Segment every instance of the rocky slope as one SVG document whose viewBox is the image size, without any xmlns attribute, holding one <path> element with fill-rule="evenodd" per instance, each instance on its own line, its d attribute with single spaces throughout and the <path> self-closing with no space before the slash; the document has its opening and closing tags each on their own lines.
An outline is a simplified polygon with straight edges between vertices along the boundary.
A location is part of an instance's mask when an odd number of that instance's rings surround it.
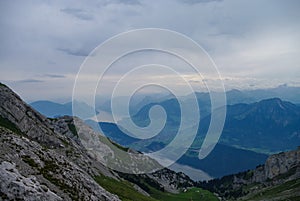
<svg viewBox="0 0 300 201">
<path fill-rule="evenodd" d="M 208 182 L 203 182 L 199 183 L 200 186 L 209 190 L 217 193 L 225 200 L 234 200 L 238 199 L 243 200 L 300 200 L 300 147 L 296 150 L 290 151 L 272 155 L 267 159 L 264 165 L 259 165 L 256 169 L 232 175 L 226 176 L 220 179 L 216 179 Z"/>
<path fill-rule="evenodd" d="M 113 147 L 107 143 L 108 139 L 96 132 L 79 119 L 65 116 L 60 118 L 48 119 L 34 110 L 21 100 L 22 99 L 6 86 L 0 83 L 0 184 L 0 200 L 113 200 L 156 200 L 150 197 L 149 189 L 155 189 L 162 193 L 163 191 L 178 192 L 180 188 L 184 188 L 195 184 L 185 175 L 166 169 L 161 170 L 151 174 L 135 175 L 126 174 L 114 171 L 108 168 L 104 165 L 107 161 L 109 157 L 115 154 L 116 148 L 124 149 L 128 152 L 133 151 L 119 146 Z M 97 136 L 97 152 L 91 147 L 84 146 L 88 142 L 83 139 L 85 135 L 89 136 Z M 155 164 L 156 162 L 143 156 L 141 160 Z M 78 131 L 75 127 L 74 121 L 81 127 Z"/>
<path fill-rule="evenodd" d="M 2 174 L 7 176 L 2 178 L 5 182 L 0 182 L 7 185 L 1 185 L 1 194 L 3 198 L 14 199 L 18 197 L 27 199 L 27 194 L 38 195 L 33 193 L 28 182 L 23 183 L 19 181 L 19 176 L 24 177 L 23 181 L 29 180 L 34 176 L 40 184 L 47 186 L 54 195 L 55 199 L 68 200 L 120 200 L 117 196 L 110 193 L 103 188 L 94 181 L 93 176 L 101 174 L 108 176 L 114 176 L 111 172 L 99 163 L 95 162 L 76 141 L 71 138 L 76 138 L 70 129 L 67 122 L 72 119 L 59 119 L 55 122 L 49 120 L 35 111 L 21 100 L 22 99 L 7 87 L 2 85 L 0 88 L 0 98 L 1 138 L 0 142 L 1 148 L 0 158 L 1 164 L 4 168 Z M 15 186 L 14 194 L 12 195 L 10 186 Z M 16 175 L 7 173 L 13 171 Z M 15 167 L 10 169 L 7 166 Z"/>
<path fill-rule="evenodd" d="M 264 181 L 273 179 L 279 176 L 287 173 L 291 174 L 289 178 L 287 179 L 295 179 L 300 178 L 300 147 L 298 147 L 298 149 L 293 151 L 278 153 L 280 154 L 271 155 L 267 160 L 264 166 L 259 167 L 253 171 L 253 176 L 252 181 L 255 182 L 262 182 Z"/>
</svg>

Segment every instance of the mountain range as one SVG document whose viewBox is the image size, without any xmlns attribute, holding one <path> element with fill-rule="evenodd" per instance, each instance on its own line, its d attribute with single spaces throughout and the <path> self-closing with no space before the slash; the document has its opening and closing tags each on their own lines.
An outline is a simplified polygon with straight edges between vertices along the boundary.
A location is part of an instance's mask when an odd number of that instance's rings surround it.
<svg viewBox="0 0 300 201">
<path fill-rule="evenodd" d="M 294 149 L 300 144 L 300 110 L 298 105 L 278 98 L 272 98 L 276 95 L 285 99 L 297 101 L 297 96 L 300 88 L 283 85 L 276 88 L 247 91 L 231 90 L 226 93 L 227 97 L 227 113 L 224 128 L 220 139 L 215 150 L 204 161 L 200 161 L 195 153 L 199 150 L 204 138 L 210 122 L 210 98 L 208 93 L 196 93 L 197 98 L 201 113 L 201 117 L 200 126 L 195 140 L 192 146 L 182 158 L 178 162 L 183 165 L 187 165 L 205 172 L 213 177 L 218 177 L 253 168 L 257 165 L 262 164 L 268 155 L 282 151 Z M 166 146 L 175 137 L 180 121 L 180 110 L 178 101 L 170 96 L 165 100 L 166 96 L 160 96 L 158 99 L 150 98 L 147 100 L 140 98 L 135 98 L 135 103 L 139 109 L 131 118 L 138 126 L 145 126 L 149 124 L 148 111 L 155 105 L 161 105 L 165 110 L 168 115 L 165 127 L 158 135 L 150 139 L 145 140 L 141 140 L 129 136 L 123 132 L 125 128 L 119 129 L 120 125 L 107 122 L 102 122 L 98 123 L 91 120 L 86 121 L 96 130 L 100 124 L 101 131 L 112 140 L 126 147 L 129 147 L 144 152 L 151 152 L 156 151 Z M 186 96 L 184 102 L 189 103 L 190 97 Z M 216 165 L 215 161 L 221 161 L 219 165 Z M 229 163 L 225 161 L 234 160 Z M 263 98 L 270 98 L 266 99 L 260 100 Z"/>
<path fill-rule="evenodd" d="M 260 101 L 264 99 L 268 99 L 276 97 L 296 104 L 300 104 L 300 87 L 294 87 L 285 85 L 281 85 L 275 88 L 263 89 L 245 90 L 241 90 L 233 89 L 226 92 L 227 105 L 230 105 L 242 103 L 252 103 Z M 41 100 L 30 103 L 31 106 L 46 116 L 51 117 L 67 115 L 72 115 L 72 104 L 73 103 L 69 102 L 62 104 L 46 100 Z M 145 105 L 161 103 L 165 101 L 170 100 L 176 98 L 170 94 L 141 94 L 130 97 L 130 107 L 129 105 L 130 114 L 133 115 L 140 111 Z M 96 97 L 96 103 L 95 107 L 90 106 L 84 103 L 79 103 L 84 110 L 91 111 L 102 111 L 106 112 L 111 113 L 111 100 L 105 100 L 108 98 L 100 97 Z M 202 113 L 201 116 L 204 117 L 210 113 L 210 97 L 209 93 L 205 92 L 195 92 Z M 124 97 L 115 97 L 114 100 L 121 107 L 127 107 L 124 102 L 128 99 L 128 97 Z M 191 98 L 191 95 L 187 95 L 184 99 L 187 100 Z M 218 97 L 219 92 L 210 92 L 215 93 Z M 124 116 L 124 114 L 117 114 L 120 116 Z"/>
<path fill-rule="evenodd" d="M 249 104 L 242 103 L 227 106 L 227 111 L 226 118 L 223 130 L 218 144 L 211 154 L 205 160 L 199 160 L 197 154 L 205 136 L 210 123 L 211 118 L 210 114 L 201 119 L 197 135 L 191 147 L 179 161 L 179 163 L 203 170 L 213 177 L 218 177 L 253 168 L 257 165 L 263 163 L 267 155 L 297 148 L 300 144 L 300 108 L 295 104 L 276 98 L 272 98 Z M 176 134 L 179 123 L 178 116 L 180 117 L 180 111 L 174 100 L 168 100 L 158 104 L 166 109 L 168 116 L 165 128 L 156 136 L 150 139 L 128 143 L 133 140 L 124 133 L 116 132 L 112 132 L 118 136 L 109 135 L 109 137 L 126 146 L 145 152 L 159 150 L 168 144 Z M 155 104 L 149 104 L 140 110 L 132 119 L 140 126 L 146 126 L 149 122 L 148 111 Z M 105 130 L 106 125 L 100 123 Z M 215 110 L 217 116 L 219 110 Z M 215 161 L 219 162 L 218 166 Z"/>
<path fill-rule="evenodd" d="M 108 168 L 104 162 L 114 154 L 116 150 L 122 150 L 127 153 L 136 151 L 121 146 L 114 142 L 115 149 L 108 143 L 112 140 L 95 131 L 82 120 L 75 117 L 65 116 L 54 118 L 47 118 L 36 111 L 24 102 L 20 97 L 7 87 L 0 83 L 0 144 L 1 148 L 0 157 L 0 200 L 116 200 L 137 200 L 144 201 L 167 200 L 291 200 L 300 200 L 300 149 L 276 154 L 268 157 L 264 154 L 250 156 L 253 152 L 245 150 L 250 157 L 246 159 L 251 163 L 252 159 L 258 159 L 265 160 L 264 164 L 250 170 L 207 181 L 195 182 L 183 173 L 177 173 L 166 168 L 147 174 L 131 174 L 119 172 Z M 229 109 L 231 115 L 239 117 L 243 114 L 238 120 L 244 119 L 261 121 L 276 122 L 279 127 L 290 125 L 294 125 L 293 119 L 298 116 L 297 107 L 293 104 L 277 99 L 270 99 L 251 104 L 245 104 L 247 109 L 240 105 L 241 110 Z M 215 162 L 211 164 L 204 161 L 200 164 L 195 161 L 203 169 L 213 169 L 214 174 L 220 174 L 218 166 L 226 169 L 225 163 L 233 163 L 238 168 L 233 171 L 239 171 L 240 163 L 245 155 L 239 149 L 222 144 L 218 144 L 215 149 L 205 160 Z M 100 123 L 101 128 L 112 138 L 116 136 L 122 137 L 122 131 L 115 132 L 117 125 L 110 123 Z M 98 141 L 97 152 L 94 152 L 93 148 L 84 146 L 87 136 L 95 137 L 92 141 Z M 254 117 L 257 111 L 270 114 L 258 120 Z M 143 162 L 148 161 L 152 163 L 157 163 L 143 155 Z M 192 149 L 183 158 L 193 156 L 194 150 Z M 136 139 L 128 139 L 127 144 L 137 143 Z M 194 164 L 195 157 L 187 161 Z M 288 118 L 287 123 L 281 123 Z M 267 130 L 271 128 L 266 123 Z M 232 157 L 228 159 L 227 153 Z M 271 111 L 265 108 L 273 108 Z"/>
<path fill-rule="evenodd" d="M 43 100 L 39 100 L 41 101 L 37 101 L 30 103 L 30 106 L 37 110 L 38 111 L 42 114 L 48 117 L 53 118 L 66 115 L 72 116 L 73 115 L 72 106 L 72 102 L 68 102 L 64 104 L 56 103 L 51 101 Z M 78 112 L 81 117 L 86 118 L 92 117 L 96 115 L 94 114 L 99 114 L 99 111 L 96 110 L 92 107 L 85 103 L 76 101 L 74 103 L 78 109 Z"/>
</svg>

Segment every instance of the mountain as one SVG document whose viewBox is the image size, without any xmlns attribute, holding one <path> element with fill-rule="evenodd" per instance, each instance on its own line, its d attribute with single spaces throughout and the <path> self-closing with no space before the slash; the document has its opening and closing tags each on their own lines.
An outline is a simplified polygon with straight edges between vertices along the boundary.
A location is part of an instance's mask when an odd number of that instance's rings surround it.
<svg viewBox="0 0 300 201">
<path fill-rule="evenodd" d="M 253 96 L 247 95 L 244 91 L 236 90 L 238 89 L 233 89 L 231 90 L 226 92 L 226 94 L 227 104 L 230 105 L 240 103 L 251 103 L 256 101 L 254 100 L 257 100 L 255 96 Z"/>
<path fill-rule="evenodd" d="M 273 98 L 250 104 L 243 104 L 229 105 L 227 108 L 226 120 L 220 142 L 232 146 L 241 147 L 246 149 L 255 150 L 260 152 L 271 153 L 287 150 L 294 149 L 300 144 L 300 108 L 292 103 L 280 100 L 279 98 Z M 208 117 L 203 120 L 203 126 L 198 133 L 205 133 L 205 131 L 208 127 L 210 119 Z"/>
<path fill-rule="evenodd" d="M 227 105 L 231 105 L 241 103 L 247 103 L 247 104 L 251 103 L 258 102 L 265 99 L 270 99 L 276 97 L 281 99 L 285 101 L 296 103 L 300 103 L 300 87 L 295 87 L 284 84 L 282 85 L 277 86 L 279 87 L 262 89 L 244 90 L 233 89 L 226 92 Z M 196 93 L 199 101 L 199 99 L 209 101 L 209 93 Z M 220 92 L 210 92 L 218 96 Z"/>
<path fill-rule="evenodd" d="M 300 97 L 300 87 L 289 87 L 284 85 L 276 88 L 266 89 L 261 89 L 245 91 L 241 91 L 236 89 L 226 91 L 226 100 L 227 105 L 232 105 L 244 103 L 245 104 L 250 104 L 262 101 L 268 99 L 272 99 L 276 96 L 278 99 L 289 100 L 287 102 L 291 100 L 295 101 L 295 103 L 299 103 L 300 101 L 297 97 Z M 163 107 L 168 115 L 173 124 L 178 124 L 180 120 L 180 116 L 181 114 L 179 104 L 177 99 L 168 95 L 166 99 L 159 99 L 154 101 L 150 98 L 148 101 L 150 103 L 146 104 L 147 101 L 144 100 L 143 101 L 142 107 L 138 106 L 134 109 L 134 105 L 131 105 L 130 109 L 138 112 L 132 113 L 132 117 L 136 122 L 137 124 L 146 125 L 149 123 L 148 117 L 148 113 L 150 108 L 155 105 L 159 105 Z M 193 96 L 195 95 L 197 99 L 199 108 L 200 109 L 201 119 L 205 118 L 211 113 L 211 109 L 210 94 L 205 92 L 196 92 Z M 185 97 L 183 97 L 183 103 L 188 105 L 191 103 L 192 95 L 188 95 Z M 219 97 L 221 92 L 210 92 L 216 95 L 214 97 Z M 299 94 L 299 96 L 296 95 Z M 139 110 L 136 109 L 139 108 Z"/>
<path fill-rule="evenodd" d="M 199 186 L 216 193 L 224 200 L 300 200 L 300 146 L 298 149 L 287 152 L 282 152 L 278 154 L 272 155 L 266 160 L 265 164 L 259 166 L 254 169 L 232 175 L 226 176 L 220 179 L 216 179 L 205 182 L 199 182 Z"/>
<path fill-rule="evenodd" d="M 201 120 L 197 136 L 192 146 L 192 151 L 187 152 L 179 161 L 179 163 L 199 169 L 214 177 L 218 177 L 253 168 L 263 162 L 269 154 L 293 149 L 300 145 L 300 108 L 295 104 L 276 98 L 272 98 L 248 104 L 244 103 L 236 104 L 227 106 L 226 120 L 219 143 L 214 151 L 204 160 L 200 161 L 195 153 L 199 150 L 210 124 L 210 115 L 208 115 Z M 105 129 L 108 125 L 102 124 L 104 134 L 113 140 L 121 144 L 143 152 L 150 152 L 160 150 L 172 141 L 177 132 L 180 116 L 180 111 L 178 102 L 174 99 L 169 99 L 158 104 L 163 107 L 168 115 L 165 127 L 158 135 L 152 138 L 144 140 L 139 140 L 132 138 L 125 133 L 119 130 L 116 126 L 111 124 L 109 129 Z M 145 126 L 150 123 L 148 115 L 150 108 L 156 104 L 149 104 L 142 108 L 137 114 L 132 117 L 133 121 L 139 126 Z M 205 93 L 197 93 L 198 99 L 207 100 L 208 98 Z M 230 94 L 240 94 L 240 91 L 231 91 Z M 200 103 L 203 107 L 205 101 Z M 218 109 L 216 113 L 218 116 Z"/>
<path fill-rule="evenodd" d="M 67 115 L 71 116 L 73 115 L 72 108 L 72 102 L 68 102 L 64 104 L 61 104 L 49 101 L 43 100 L 39 101 L 37 101 L 30 103 L 30 106 L 44 115 L 52 118 Z M 74 103 L 78 109 L 78 114 L 83 118 L 88 118 L 96 115 L 94 113 L 99 114 L 99 112 L 94 110 L 94 108 L 86 104 L 86 103 L 75 101 Z"/>
<path fill-rule="evenodd" d="M 275 97 L 277 97 L 283 100 L 295 103 L 300 103 L 300 87 L 289 86 L 285 84 L 281 85 L 278 86 L 278 87 L 266 89 L 246 90 L 243 91 L 243 93 L 250 97 L 252 97 L 257 101 L 259 101 L 265 99 L 269 99 Z"/>
<path fill-rule="evenodd" d="M 133 115 L 137 113 L 140 109 L 146 105 L 154 103 L 158 103 L 175 97 L 169 94 L 165 93 L 161 93 L 143 94 L 144 93 L 139 94 L 137 93 L 130 97 L 124 96 L 122 96 L 114 97 L 113 100 L 115 104 L 115 107 L 117 107 L 116 111 L 121 113 L 114 114 L 117 116 L 124 117 L 125 117 L 127 113 L 125 113 L 119 112 L 123 110 L 118 110 L 118 108 L 129 108 L 129 111 L 131 115 Z M 99 96 L 99 101 L 96 96 L 96 108 L 102 111 L 109 112 L 107 113 L 112 113 L 111 107 L 112 101 L 112 99 L 103 102 Z M 129 105 L 128 107 L 127 102 L 128 98 L 130 101 L 129 100 Z"/>
<path fill-rule="evenodd" d="M 201 144 L 209 126 L 210 120 L 210 115 L 201 120 L 199 130 L 196 138 L 192 146 L 194 151 L 187 152 L 179 161 L 182 164 L 191 166 L 195 168 L 200 169 L 210 174 L 211 176 L 218 177 L 253 168 L 257 165 L 261 164 L 266 158 L 267 154 L 294 149 L 300 145 L 300 111 L 299 107 L 289 102 L 283 101 L 277 98 L 273 98 L 250 104 L 237 104 L 227 106 L 226 120 L 219 142 L 213 151 L 204 160 L 199 160 L 197 154 Z"/>
<path fill-rule="evenodd" d="M 200 200 L 200 194 L 209 200 L 218 200 L 212 193 L 195 187 L 195 182 L 182 173 L 177 173 L 165 168 L 149 174 L 134 174 L 122 173 L 109 168 L 105 165 L 108 161 L 115 165 L 125 168 L 129 168 L 121 162 L 117 152 L 124 151 L 123 156 L 130 160 L 130 153 L 135 152 L 111 142 L 100 133 L 95 132 L 92 128 L 88 126 L 80 119 L 67 116 L 48 119 L 34 110 L 9 88 L 0 83 L 0 145 L 1 149 L 0 156 L 0 200 L 7 200 L 103 200 L 107 201 L 128 200 L 138 201 L 173 200 L 179 199 L 184 200 Z M 147 163 L 154 165 L 158 163 L 142 154 L 132 165 L 138 168 L 138 163 Z M 186 187 L 193 187 L 187 190 Z M 114 158 L 118 159 L 117 163 Z"/>
</svg>

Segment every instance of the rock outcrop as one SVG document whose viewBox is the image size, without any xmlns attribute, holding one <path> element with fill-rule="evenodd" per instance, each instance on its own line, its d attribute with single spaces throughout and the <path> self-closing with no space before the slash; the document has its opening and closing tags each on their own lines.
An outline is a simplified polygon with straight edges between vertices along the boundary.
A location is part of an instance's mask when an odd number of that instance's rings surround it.
<svg viewBox="0 0 300 201">
<path fill-rule="evenodd" d="M 8 120 L 18 127 L 20 132 L 26 135 L 30 138 L 40 142 L 47 146 L 52 147 L 58 147 L 62 145 L 62 142 L 57 135 L 55 135 L 53 131 L 51 126 L 46 118 L 34 110 L 29 106 L 16 94 L 12 90 L 2 84 L 0 87 L 0 116 Z"/>
<path fill-rule="evenodd" d="M 265 177 L 268 179 L 272 179 L 282 174 L 288 173 L 291 170 L 299 168 L 298 173 L 300 170 L 300 147 L 298 147 L 298 149 L 293 151 L 285 152 L 284 152 L 270 156 L 267 160 L 264 167 L 265 171 Z"/>
<path fill-rule="evenodd" d="M 4 196 L 4 198 L 11 200 L 17 199 L 22 200 L 22 199 L 27 200 L 54 201 L 59 201 L 64 200 L 53 192 L 46 186 L 40 184 L 35 176 L 25 177 L 20 174 L 15 164 L 5 161 L 0 164 L 0 184 L 1 182 L 0 189 L 1 192 Z"/>
<path fill-rule="evenodd" d="M 215 179 L 208 182 L 200 183 L 200 186 L 218 194 L 225 200 L 229 199 L 229 200 L 241 198 L 243 200 L 251 200 L 254 196 L 258 200 L 266 200 L 265 194 L 268 195 L 269 191 L 277 194 L 269 195 L 270 200 L 290 200 L 287 198 L 296 198 L 300 197 L 300 188 L 299 184 L 300 180 L 300 146 L 298 149 L 269 156 L 264 165 L 257 166 L 256 169 L 243 172 L 236 174 L 223 177 L 220 179 Z M 276 189 L 273 192 L 272 189 Z"/>
<path fill-rule="evenodd" d="M 273 179 L 281 175 L 287 174 L 292 179 L 296 178 L 300 178 L 300 148 L 299 146 L 297 150 L 295 150 L 286 152 L 282 152 L 277 154 L 272 155 L 266 160 L 265 164 L 257 167 L 253 172 L 253 176 L 251 180 L 251 182 L 265 182 L 265 181 Z"/>
<path fill-rule="evenodd" d="M 27 181 L 27 178 L 36 178 L 34 181 L 41 183 L 55 193 L 55 195 L 63 200 L 119 200 L 118 197 L 108 192 L 96 183 L 92 177 L 93 171 L 91 170 L 89 175 L 84 169 L 90 169 L 98 170 L 100 175 L 100 170 L 90 165 L 91 161 L 84 167 L 80 167 L 67 157 L 56 150 L 45 148 L 38 143 L 27 138 L 13 133 L 7 129 L 0 127 L 0 142 L 1 148 L 0 161 L 2 161 L 1 175 L 7 175 L 6 178 L 1 178 L 8 182 L 7 177 L 12 175 L 17 174 L 16 179 Z M 10 189 L 11 185 L 9 182 L 6 186 L 2 186 L 1 191 L 5 198 L 17 197 L 22 195 L 26 197 L 32 195 L 26 191 L 32 192 L 35 189 L 26 188 L 22 185 L 14 185 L 14 190 Z M 13 169 L 6 168 L 10 164 L 15 164 Z M 12 174 L 8 174 L 10 170 Z M 15 184 L 13 180 L 11 184 Z"/>
</svg>

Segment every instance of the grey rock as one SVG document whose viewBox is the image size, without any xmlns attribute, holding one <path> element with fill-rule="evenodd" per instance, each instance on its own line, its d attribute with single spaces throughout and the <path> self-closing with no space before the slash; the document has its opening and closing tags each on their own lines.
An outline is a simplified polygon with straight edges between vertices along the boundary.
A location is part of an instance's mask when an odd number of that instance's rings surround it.
<svg viewBox="0 0 300 201">
<path fill-rule="evenodd" d="M 10 170 L 13 172 L 17 172 L 28 179 L 23 179 L 20 177 L 16 177 L 16 180 L 22 180 L 24 184 L 31 186 L 31 183 L 37 181 L 43 185 L 39 185 L 39 191 L 48 188 L 58 196 L 65 200 L 72 200 L 76 198 L 83 200 L 101 200 L 105 197 L 106 200 L 110 200 L 112 201 L 119 200 L 117 196 L 110 193 L 96 183 L 90 174 L 89 174 L 73 162 L 69 160 L 69 158 L 57 152 L 57 150 L 43 148 L 40 144 L 25 137 L 22 137 L 13 133 L 6 129 L 0 127 L 0 145 L 6 152 L 0 152 L 0 160 L 4 164 L 2 170 Z M 23 190 L 22 186 L 17 190 L 10 191 L 12 187 L 7 185 L 1 189 L 1 193 L 8 197 L 19 196 L 18 192 Z M 9 163 L 14 163 L 18 166 L 7 166 L 7 162 L 4 161 L 13 161 Z M 27 198 L 27 193 L 23 195 Z M 98 174 L 101 173 L 98 168 Z M 5 181 L 7 177 L 3 177 Z M 32 173 L 36 176 L 31 176 Z"/>
<path fill-rule="evenodd" d="M 20 131 L 32 139 L 36 139 L 41 143 L 47 146 L 52 147 L 58 147 L 61 142 L 58 137 L 53 134 L 52 128 L 47 119 L 43 116 L 34 110 L 23 101 L 22 101 L 20 97 L 7 87 L 1 85 L 0 90 L 0 116 L 7 119 L 17 126 Z"/>
<path fill-rule="evenodd" d="M 0 189 L 1 193 L 5 195 L 4 200 L 20 199 L 28 201 L 40 200 L 43 201 L 59 201 L 63 199 L 57 195 L 45 186 L 40 184 L 37 180 L 35 176 L 26 177 L 20 174 L 18 170 L 16 169 L 16 165 L 7 161 L 3 161 L 0 165 Z"/>
<path fill-rule="evenodd" d="M 298 166 L 300 166 L 300 146 L 297 150 L 286 152 L 284 152 L 270 156 L 267 160 L 265 164 L 265 177 L 271 179 L 281 174 L 287 173 L 287 172 L 293 168 L 295 168 Z"/>
</svg>

